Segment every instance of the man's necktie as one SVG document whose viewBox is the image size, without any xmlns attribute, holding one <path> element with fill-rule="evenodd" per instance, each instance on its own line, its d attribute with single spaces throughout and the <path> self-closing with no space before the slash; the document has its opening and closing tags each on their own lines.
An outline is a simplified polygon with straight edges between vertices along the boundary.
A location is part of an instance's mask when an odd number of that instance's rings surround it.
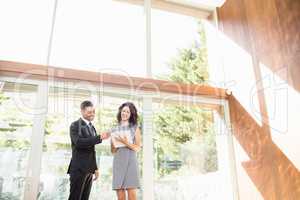
<svg viewBox="0 0 300 200">
<path fill-rule="evenodd" d="M 89 128 L 93 137 L 94 136 L 96 135 L 95 132 L 95 131 L 91 122 L 89 122 Z"/>
</svg>

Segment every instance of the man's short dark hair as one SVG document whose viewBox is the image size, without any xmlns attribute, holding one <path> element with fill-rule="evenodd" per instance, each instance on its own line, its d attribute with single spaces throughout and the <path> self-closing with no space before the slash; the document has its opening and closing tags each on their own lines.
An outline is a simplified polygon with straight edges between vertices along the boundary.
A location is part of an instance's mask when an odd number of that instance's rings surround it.
<svg viewBox="0 0 300 200">
<path fill-rule="evenodd" d="M 81 110 L 83 110 L 87 107 L 93 107 L 93 103 L 90 101 L 88 100 L 86 100 L 82 102 L 80 106 Z"/>
</svg>

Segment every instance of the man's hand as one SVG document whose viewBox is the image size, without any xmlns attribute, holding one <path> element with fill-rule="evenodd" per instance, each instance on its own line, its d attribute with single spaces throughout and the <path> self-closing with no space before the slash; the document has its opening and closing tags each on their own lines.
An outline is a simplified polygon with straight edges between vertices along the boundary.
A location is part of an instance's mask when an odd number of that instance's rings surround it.
<svg viewBox="0 0 300 200">
<path fill-rule="evenodd" d="M 93 181 L 97 180 L 100 175 L 100 174 L 99 170 L 95 170 Z"/>
<path fill-rule="evenodd" d="M 103 132 L 103 134 L 102 132 L 100 136 L 102 140 L 108 139 L 110 137 L 110 133 L 108 132 Z"/>
</svg>

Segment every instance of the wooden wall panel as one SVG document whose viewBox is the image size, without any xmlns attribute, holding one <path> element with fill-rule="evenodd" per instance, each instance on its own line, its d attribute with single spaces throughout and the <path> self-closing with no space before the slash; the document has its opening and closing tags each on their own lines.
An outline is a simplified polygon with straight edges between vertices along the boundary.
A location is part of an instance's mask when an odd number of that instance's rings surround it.
<svg viewBox="0 0 300 200">
<path fill-rule="evenodd" d="M 279 15 L 279 21 L 282 31 L 281 31 L 283 43 L 284 43 L 283 47 L 285 55 L 285 64 L 289 69 L 291 82 L 294 88 L 298 91 L 300 91 L 300 77 L 299 79 L 300 73 L 300 0 L 276 0 L 276 4 Z"/>
<path fill-rule="evenodd" d="M 284 59 L 283 48 L 284 44 L 281 37 L 281 28 L 275 2 L 274 0 L 265 0 L 261 1 L 257 1 L 255 4 L 253 1 L 244 1 L 245 7 L 246 7 L 245 11 L 247 18 L 248 25 L 248 29 L 250 36 L 250 40 L 253 46 L 251 53 L 255 55 L 259 63 L 263 64 L 274 71 L 283 67 L 284 67 Z M 270 59 L 270 55 L 272 55 L 272 59 Z"/>
<path fill-rule="evenodd" d="M 229 97 L 230 114 L 234 135 L 236 139 L 250 158 L 250 160 L 239 163 L 237 163 L 243 167 L 250 178 L 265 200 L 296 200 L 300 199 L 300 175 L 299 171 L 277 146 L 273 142 L 268 131 L 264 127 L 260 127 L 256 122 L 243 107 L 233 95 Z M 240 194 L 241 200 L 247 199 L 248 194 Z M 241 184 L 240 187 L 244 187 Z"/>
<path fill-rule="evenodd" d="M 300 19 L 300 6 L 299 8 L 300 1 L 298 0 L 276 0 L 276 6 L 280 23 L 280 25 L 282 29 L 282 33 L 283 39 L 287 53 L 290 54 L 299 53 L 300 51 Z"/>
<path fill-rule="evenodd" d="M 234 38 L 234 41 L 240 46 L 246 50 L 250 50 L 249 42 L 249 38 L 247 26 L 247 19 L 243 7 L 244 9 L 244 5 L 242 1 L 243 0 L 236 0 L 234 3 L 230 2 L 225 3 L 218 13 L 220 19 L 222 19 L 221 23 L 220 24 L 225 35 L 231 39 Z"/>
<path fill-rule="evenodd" d="M 257 86 L 260 87 L 258 82 L 262 79 L 262 65 L 285 81 L 292 90 L 300 93 L 300 0 L 227 0 L 225 4 L 217 11 L 221 30 L 223 34 L 244 50 L 251 56 L 253 63 L 252 69 L 255 72 L 256 80 L 247 80 L 250 85 L 256 81 Z M 233 91 L 233 96 L 229 98 L 230 112 L 234 136 L 249 158 L 249 160 L 244 162 L 237 160 L 237 165 L 245 170 L 250 179 L 263 198 L 267 200 L 300 200 L 300 174 L 299 169 L 295 165 L 284 153 L 284 149 L 280 149 L 272 139 L 268 119 L 261 125 L 250 115 L 246 109 L 248 102 L 240 102 L 238 97 L 246 93 L 244 91 Z M 260 110 L 266 117 L 268 101 L 263 93 L 258 95 Z M 278 73 L 278 69 L 287 69 L 289 75 Z M 241 200 L 246 200 L 250 194 L 240 194 Z M 246 66 L 225 66 L 225 68 L 242 68 Z M 295 136 L 290 139 L 299 138 L 299 133 L 293 133 Z M 297 110 L 297 103 L 289 104 Z M 288 133 L 287 135 L 281 137 L 289 137 Z"/>
</svg>

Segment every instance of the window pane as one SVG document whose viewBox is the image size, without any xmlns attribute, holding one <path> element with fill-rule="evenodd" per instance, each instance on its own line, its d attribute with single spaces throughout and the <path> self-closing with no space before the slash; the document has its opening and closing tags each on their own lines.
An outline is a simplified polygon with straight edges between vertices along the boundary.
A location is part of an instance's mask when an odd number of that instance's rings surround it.
<svg viewBox="0 0 300 200">
<path fill-rule="evenodd" d="M 40 199 L 48 200 L 57 199 L 67 199 L 69 194 L 69 175 L 67 174 L 67 170 L 71 157 L 71 149 L 69 131 L 70 124 L 81 116 L 80 111 L 80 103 L 84 100 L 90 100 L 95 104 L 96 110 L 96 116 L 93 123 L 98 133 L 106 130 L 110 130 L 116 123 L 116 116 L 119 106 L 124 102 L 129 100 L 127 98 L 119 97 L 103 96 L 95 91 L 83 89 L 81 87 L 73 85 L 71 89 L 60 87 L 50 87 L 49 94 L 47 120 L 46 118 L 45 135 L 42 162 L 41 183 L 40 192 L 39 190 Z M 100 144 L 96 146 L 96 158 L 100 171 L 101 177 L 93 183 L 90 199 L 93 200 L 101 199 L 106 200 L 110 200 L 116 198 L 116 194 L 112 189 L 112 166 L 113 156 L 110 151 L 110 140 L 105 140 Z M 140 111 L 140 105 L 139 101 L 134 101 L 135 104 Z M 138 192 L 139 197 L 142 192 Z"/>
<path fill-rule="evenodd" d="M 221 172 L 228 169 L 224 169 L 219 164 L 219 159 L 226 159 L 218 157 L 218 148 L 216 140 L 216 134 L 213 114 L 213 110 L 203 107 L 192 105 L 185 105 L 165 104 L 155 104 L 156 113 L 154 116 L 155 134 L 154 139 L 155 165 L 155 200 L 172 200 L 209 199 L 220 199 L 220 194 L 224 187 L 224 181 L 227 177 Z M 222 194 L 224 198 L 227 194 Z"/>
<path fill-rule="evenodd" d="M 202 20 L 183 15 L 160 10 L 152 9 L 152 60 L 152 65 L 153 77 L 157 79 L 169 80 L 184 83 L 205 83 L 208 79 L 208 68 L 206 46 L 206 41 L 203 23 Z"/>
<path fill-rule="evenodd" d="M 31 139 L 36 98 L 37 86 L 25 84 L 18 84 L 10 82 L 0 82 L 0 159 L 0 199 L 23 199 L 25 185 L 27 166 L 28 168 L 29 155 L 31 147 Z"/>
<path fill-rule="evenodd" d="M 56 66 L 76 68 L 95 71 L 122 74 L 128 74 L 136 76 L 145 76 L 145 23 L 143 7 L 115 1 L 111 0 L 92 0 L 88 1 L 80 0 L 76 1 L 68 0 L 58 2 L 57 21 L 54 35 L 53 52 L 51 59 L 51 65 Z"/>
<path fill-rule="evenodd" d="M 42 159 L 42 168 L 40 178 L 40 186 L 38 195 L 40 199 L 48 200 L 53 199 L 67 199 L 69 192 L 69 177 L 67 173 L 67 169 L 71 156 L 71 148 L 69 134 L 69 125 L 74 121 L 80 117 L 80 111 L 79 106 L 82 100 L 91 99 L 91 92 L 82 89 L 70 90 L 58 87 L 49 87 L 48 104 L 48 111 L 46 119 Z"/>
<path fill-rule="evenodd" d="M 12 0 L 2 0 L 0 3 L 0 24 L 1 28 L 0 35 L 0 60 L 7 60 L 40 64 L 46 64 L 47 52 L 49 38 L 51 26 L 52 15 L 54 0 L 28 0 L 24 1 Z"/>
</svg>

